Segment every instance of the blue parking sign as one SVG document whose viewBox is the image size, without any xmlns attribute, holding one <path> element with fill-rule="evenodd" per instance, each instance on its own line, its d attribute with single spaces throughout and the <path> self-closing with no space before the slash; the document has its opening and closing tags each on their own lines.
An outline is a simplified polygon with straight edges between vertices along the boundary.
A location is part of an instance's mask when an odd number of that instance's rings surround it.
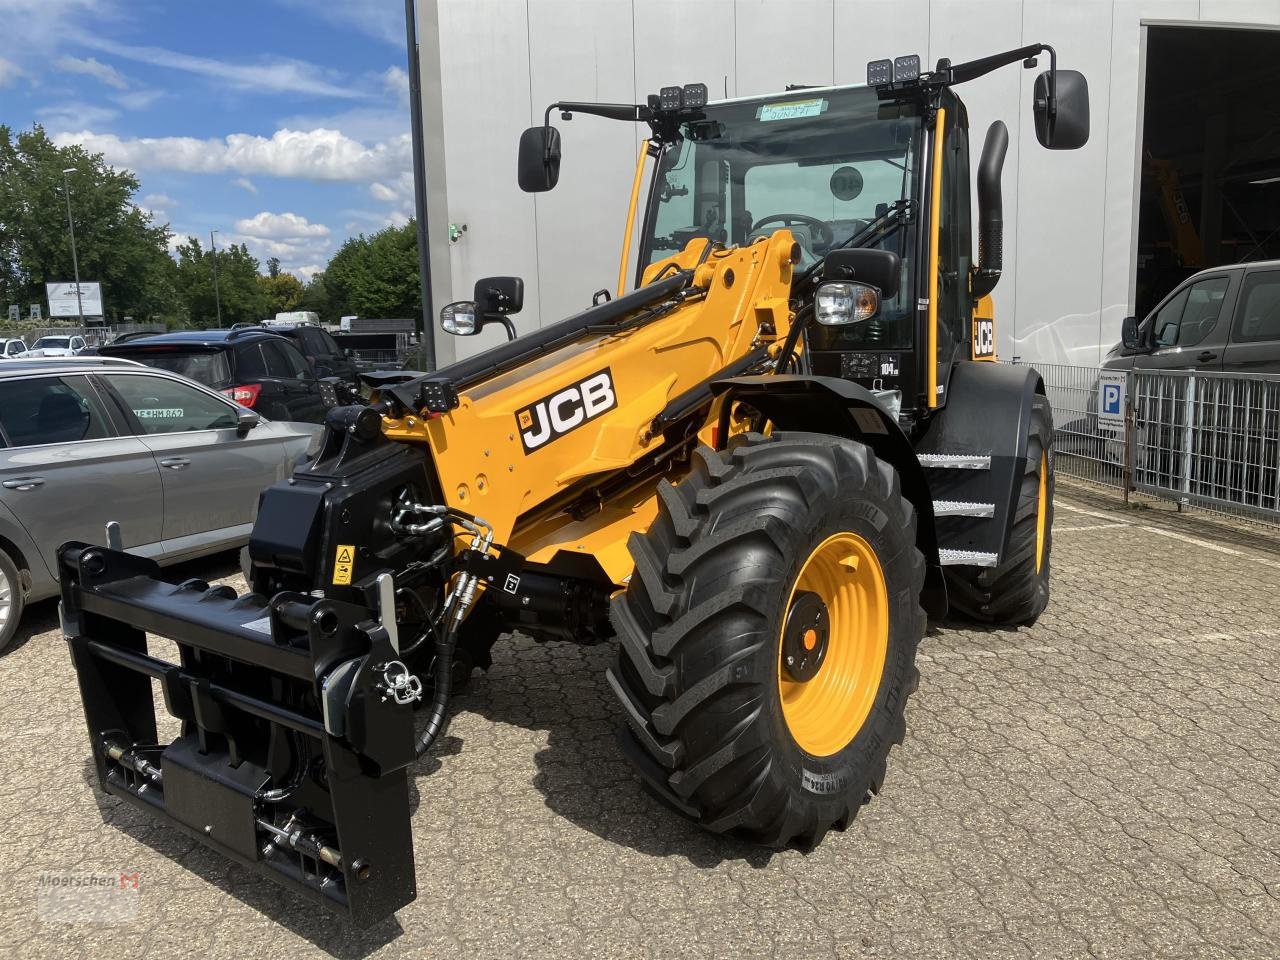
<svg viewBox="0 0 1280 960">
<path fill-rule="evenodd" d="M 1114 430 L 1123 429 L 1125 414 L 1127 374 L 1123 372 L 1104 371 L 1100 375 L 1098 384 L 1097 409 L 1098 428 L 1109 432 Z"/>
</svg>

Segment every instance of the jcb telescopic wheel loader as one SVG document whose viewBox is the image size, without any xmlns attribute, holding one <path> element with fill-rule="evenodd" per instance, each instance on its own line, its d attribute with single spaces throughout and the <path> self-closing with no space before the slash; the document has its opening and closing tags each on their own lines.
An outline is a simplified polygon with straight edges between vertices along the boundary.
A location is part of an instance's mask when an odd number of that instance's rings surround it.
<svg viewBox="0 0 1280 960">
<path fill-rule="evenodd" d="M 427 375 L 371 375 L 372 400 L 332 408 L 318 456 L 263 494 L 249 547 L 251 592 L 160 580 L 156 563 L 111 545 L 66 544 L 61 552 L 62 611 L 101 787 L 233 859 L 366 924 L 415 898 L 407 770 L 445 728 L 451 690 L 488 663 L 495 638 L 514 629 L 538 640 L 617 641 L 617 660 L 607 677 L 625 716 L 621 747 L 659 799 L 710 829 L 774 845 L 814 845 L 882 787 L 890 746 L 904 737 L 904 703 L 917 684 L 915 655 L 927 618 L 955 611 L 1000 624 L 1032 622 L 1047 603 L 1053 459 L 1050 409 L 1034 369 L 997 364 L 990 292 L 1001 271 L 1000 174 L 1008 133 L 993 122 L 978 167 L 980 257 L 971 258 L 968 120 L 952 86 L 1047 51 L 1052 66 L 1035 81 L 1035 132 L 1048 148 L 1077 148 L 1088 136 L 1085 78 L 1054 66 L 1050 47 L 1037 45 L 921 74 L 917 57 L 871 63 L 866 84 L 707 104 L 704 86 L 669 87 L 643 105 L 559 103 L 548 109 L 646 123 L 652 131 L 638 162 L 618 290 L 580 313 Z M 465 335 L 520 310 L 522 283 L 493 277 L 441 312 L 444 328 Z M 549 190 L 559 177 L 560 135 L 547 121 L 522 135 L 518 174 L 525 190 Z M 171 743 L 158 742 L 151 682 L 182 730 Z M 148 652 L 147 633 L 177 642 L 176 664 Z M 633 223 L 646 177 L 649 195 L 638 229 Z"/>
</svg>

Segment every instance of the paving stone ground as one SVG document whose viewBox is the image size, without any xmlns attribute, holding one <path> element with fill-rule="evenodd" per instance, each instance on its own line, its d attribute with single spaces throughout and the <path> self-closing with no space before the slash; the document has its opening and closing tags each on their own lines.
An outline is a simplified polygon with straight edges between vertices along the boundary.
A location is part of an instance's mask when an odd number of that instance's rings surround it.
<svg viewBox="0 0 1280 960">
<path fill-rule="evenodd" d="M 844 834 L 832 834 L 814 853 L 772 853 L 714 838 L 679 820 L 646 796 L 613 744 L 618 715 L 603 677 L 610 651 L 512 639 L 500 643 L 492 671 L 461 697 L 444 747 L 420 766 L 412 789 L 419 898 L 381 926 L 358 932 L 95 791 L 75 683 L 51 602 L 32 609 L 16 647 L 0 659 L 0 955 L 26 958 L 211 956 L 240 959 L 309 956 L 535 957 L 1277 958 L 1280 946 L 1280 551 L 1272 537 L 1119 506 L 1063 489 L 1055 524 L 1052 604 L 1034 628 L 1009 631 L 936 624 L 920 648 L 921 686 L 909 705 L 907 742 L 894 752 L 885 789 Z M 127 923 L 60 922 L 53 896 L 42 876 L 137 873 L 138 890 L 95 893 Z M 233 556 L 191 564 L 181 573 L 237 582 Z"/>
</svg>

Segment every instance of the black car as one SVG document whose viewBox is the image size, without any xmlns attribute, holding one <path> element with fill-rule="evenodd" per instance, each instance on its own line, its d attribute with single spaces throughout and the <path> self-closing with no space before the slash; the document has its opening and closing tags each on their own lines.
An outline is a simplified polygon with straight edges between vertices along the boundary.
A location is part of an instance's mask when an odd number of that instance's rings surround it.
<svg viewBox="0 0 1280 960">
<path fill-rule="evenodd" d="M 344 350 L 329 333 L 319 327 L 306 325 L 282 326 L 266 324 L 263 329 L 291 340 L 300 350 L 319 378 L 337 377 L 353 385 L 358 385 L 358 368 L 349 351 Z"/>
<path fill-rule="evenodd" d="M 104 356 L 123 357 L 180 374 L 214 389 L 271 420 L 322 423 L 328 408 L 318 375 L 292 341 L 261 327 L 246 327 L 232 330 L 183 331 L 136 338 L 104 346 L 99 352 Z"/>
<path fill-rule="evenodd" d="M 1280 373 L 1280 261 L 1231 264 L 1200 271 L 1174 289 L 1145 319 L 1127 318 L 1122 325 L 1122 342 L 1111 349 L 1102 365 L 1108 370 L 1147 369 L 1194 370 L 1273 374 Z"/>
</svg>

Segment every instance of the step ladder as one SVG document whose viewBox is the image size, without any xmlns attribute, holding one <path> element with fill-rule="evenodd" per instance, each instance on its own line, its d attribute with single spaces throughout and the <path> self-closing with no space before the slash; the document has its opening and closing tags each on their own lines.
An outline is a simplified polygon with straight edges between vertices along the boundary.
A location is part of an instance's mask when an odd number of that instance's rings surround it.
<svg viewBox="0 0 1280 960">
<path fill-rule="evenodd" d="M 992 468 L 990 455 L 951 453 L 918 453 L 918 459 L 930 480 L 930 488 L 946 487 L 950 492 L 948 497 L 933 500 L 934 519 L 965 518 L 974 521 L 994 522 L 996 504 L 977 499 L 962 498 L 965 486 L 982 484 L 966 483 L 974 475 L 986 474 Z M 973 526 L 963 522 L 956 524 L 942 524 L 939 533 L 939 559 L 942 566 L 956 565 L 994 567 L 999 561 L 999 553 L 972 549 L 963 542 L 964 534 L 973 530 Z"/>
</svg>

